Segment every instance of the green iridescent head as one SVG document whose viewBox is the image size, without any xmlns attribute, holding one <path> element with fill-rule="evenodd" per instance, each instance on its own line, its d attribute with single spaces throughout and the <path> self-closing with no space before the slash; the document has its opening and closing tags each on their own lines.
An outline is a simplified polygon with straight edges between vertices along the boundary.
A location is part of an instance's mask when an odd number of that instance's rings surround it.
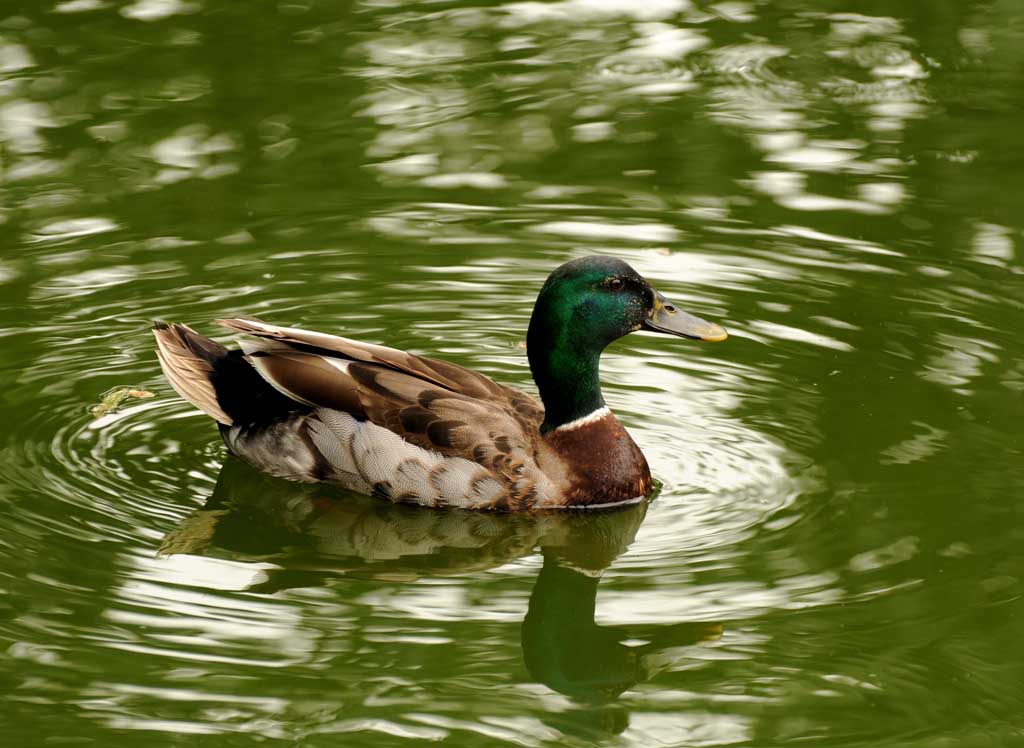
<svg viewBox="0 0 1024 748">
<path fill-rule="evenodd" d="M 600 354 L 608 344 L 631 332 L 644 330 L 709 341 L 723 340 L 727 335 L 723 328 L 681 311 L 624 261 L 609 257 L 593 256 L 570 261 L 552 272 L 539 293 L 528 330 L 527 347 L 531 369 L 545 405 L 545 432 L 604 407 L 599 385 L 598 366 Z"/>
</svg>

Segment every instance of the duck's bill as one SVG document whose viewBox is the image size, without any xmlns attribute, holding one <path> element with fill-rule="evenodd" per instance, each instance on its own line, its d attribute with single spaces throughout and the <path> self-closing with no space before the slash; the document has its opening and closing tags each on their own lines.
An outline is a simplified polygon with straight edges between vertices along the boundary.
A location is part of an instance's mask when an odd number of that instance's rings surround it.
<svg viewBox="0 0 1024 748">
<path fill-rule="evenodd" d="M 643 324 L 642 329 L 655 332 L 675 335 L 692 339 L 713 342 L 724 341 L 728 336 L 726 330 L 721 326 L 682 311 L 660 293 L 655 292 L 655 305 L 650 317 Z"/>
</svg>

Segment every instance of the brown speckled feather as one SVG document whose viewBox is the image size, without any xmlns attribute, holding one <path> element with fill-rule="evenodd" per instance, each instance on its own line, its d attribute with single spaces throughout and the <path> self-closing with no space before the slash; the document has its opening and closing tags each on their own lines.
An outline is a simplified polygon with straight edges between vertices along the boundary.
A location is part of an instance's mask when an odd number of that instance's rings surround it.
<svg viewBox="0 0 1024 748">
<path fill-rule="evenodd" d="M 248 359 L 264 379 L 283 394 L 314 409 L 311 414 L 302 416 L 305 432 L 318 454 L 300 470 L 320 475 L 295 475 L 300 479 L 327 479 L 401 502 L 517 510 L 532 508 L 561 493 L 562 486 L 553 484 L 539 464 L 543 448 L 538 431 L 542 416 L 541 406 L 527 394 L 499 385 L 482 374 L 445 362 L 422 358 L 389 348 L 303 330 L 273 326 L 253 320 L 237 319 L 220 321 L 225 326 L 263 339 L 242 343 Z M 228 445 L 242 455 L 259 445 L 247 443 L 256 437 L 239 428 L 236 436 L 227 435 Z M 271 456 L 261 454 L 256 461 L 262 468 Z"/>
<path fill-rule="evenodd" d="M 251 318 L 219 319 L 218 324 L 234 331 L 278 341 L 298 350 L 372 364 L 410 375 L 425 384 L 435 384 L 437 388 L 479 400 L 484 399 L 512 416 L 528 434 L 536 431 L 543 419 L 543 406 L 530 395 L 498 383 L 478 372 L 444 361 L 417 356 L 400 350 L 313 331 L 272 325 Z"/>
</svg>

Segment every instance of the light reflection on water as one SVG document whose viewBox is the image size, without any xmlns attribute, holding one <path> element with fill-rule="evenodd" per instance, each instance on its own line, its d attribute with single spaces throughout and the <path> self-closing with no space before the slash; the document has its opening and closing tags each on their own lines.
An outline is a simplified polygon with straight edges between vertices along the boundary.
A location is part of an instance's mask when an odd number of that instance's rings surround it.
<svg viewBox="0 0 1024 748">
<path fill-rule="evenodd" d="M 1010 740 L 1020 711 L 1021 469 L 1021 237 L 1016 88 L 1021 34 L 1003 6 L 966 5 L 962 17 L 891 8 L 891 18 L 810 6 L 594 0 L 506 3 L 492 7 L 287 3 L 265 18 L 243 5 L 147 0 L 118 5 L 74 0 L 0 19 L 0 229 L 10 249 L 0 259 L 0 329 L 6 417 L 0 521 L 0 677 L 11 684 L 5 721 L 18 745 L 40 735 L 126 744 L 198 735 L 360 745 L 456 740 L 465 745 L 719 744 L 930 745 L 949 739 Z M 147 324 L 176 318 L 211 333 L 210 320 L 243 312 L 445 357 L 517 386 L 530 387 L 522 341 L 535 291 L 553 266 L 588 252 L 621 255 L 688 310 L 724 322 L 732 338 L 716 348 L 637 335 L 613 346 L 602 363 L 607 399 L 645 450 L 663 490 L 651 504 L 618 514 L 519 518 L 426 513 L 267 480 L 224 458 L 209 421 L 175 398 L 157 373 Z M 105 391 L 130 385 L 157 393 L 94 420 L 88 411 Z"/>
</svg>

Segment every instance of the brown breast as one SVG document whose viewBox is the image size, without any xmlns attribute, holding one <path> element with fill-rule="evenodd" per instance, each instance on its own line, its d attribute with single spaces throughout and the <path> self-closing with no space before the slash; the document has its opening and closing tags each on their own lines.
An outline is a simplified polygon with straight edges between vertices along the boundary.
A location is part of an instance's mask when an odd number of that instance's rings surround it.
<svg viewBox="0 0 1024 748">
<path fill-rule="evenodd" d="M 568 506 L 582 506 L 622 502 L 648 495 L 654 487 L 646 459 L 628 433 L 609 410 L 606 415 L 575 426 L 562 427 L 547 433 L 543 439 L 564 465 L 566 478 L 563 493 L 564 504 Z"/>
</svg>

